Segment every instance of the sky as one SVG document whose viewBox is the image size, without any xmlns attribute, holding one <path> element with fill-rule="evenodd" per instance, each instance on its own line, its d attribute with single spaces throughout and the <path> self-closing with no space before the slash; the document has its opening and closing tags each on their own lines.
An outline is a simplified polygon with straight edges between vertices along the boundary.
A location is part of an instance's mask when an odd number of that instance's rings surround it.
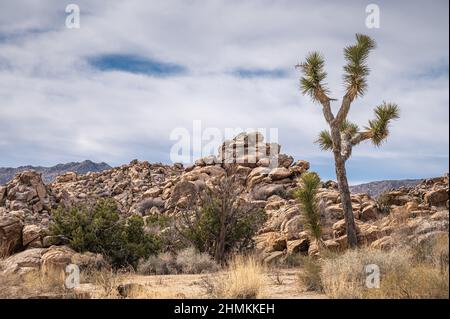
<svg viewBox="0 0 450 319">
<path fill-rule="evenodd" d="M 364 33 L 374 38 L 377 44 L 368 61 L 371 69 L 368 92 L 353 104 L 348 118 L 363 127 L 373 115 L 373 108 L 385 101 L 398 103 L 401 110 L 401 118 L 392 124 L 388 140 L 379 149 L 368 143 L 356 147 L 346 167 L 351 184 L 375 180 L 439 176 L 449 171 L 449 4 L 447 0 L 421 1 L 352 1 L 238 0 L 92 1 L 71 1 L 80 7 L 80 28 L 66 28 L 65 1 L 0 0 L 0 167 L 14 167 L 22 165 L 47 165 L 88 159 L 116 166 L 127 163 L 133 159 L 170 163 L 169 153 L 175 142 L 169 136 L 177 127 L 193 132 L 193 121 L 200 120 L 203 129 L 216 128 L 223 131 L 227 128 L 277 128 L 282 152 L 311 162 L 311 170 L 317 171 L 323 179 L 335 179 L 332 154 L 321 151 L 314 141 L 326 125 L 320 106 L 301 94 L 299 87 L 299 72 L 293 67 L 312 51 L 318 51 L 326 58 L 327 82 L 336 100 L 332 108 L 336 112 L 344 91 L 342 80 L 343 48 L 353 43 L 355 33 Z M 366 6 L 373 2 L 380 8 L 380 28 L 366 27 Z"/>
</svg>

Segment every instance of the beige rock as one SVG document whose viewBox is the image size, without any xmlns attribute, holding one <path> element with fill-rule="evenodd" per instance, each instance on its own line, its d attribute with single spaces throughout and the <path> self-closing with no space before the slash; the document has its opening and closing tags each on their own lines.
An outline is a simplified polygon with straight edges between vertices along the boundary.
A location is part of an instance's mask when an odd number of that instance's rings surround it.
<svg viewBox="0 0 450 319">
<path fill-rule="evenodd" d="M 33 242 L 37 241 L 36 240 L 40 241 L 41 228 L 39 226 L 35 225 L 25 225 L 23 228 L 22 232 L 22 236 L 23 246 L 26 246 Z M 35 245 L 37 244 L 36 242 Z"/>
<path fill-rule="evenodd" d="M 425 203 L 431 206 L 445 206 L 449 198 L 448 191 L 448 189 L 440 189 L 436 190 L 430 191 L 425 194 L 424 199 Z"/>
<path fill-rule="evenodd" d="M 268 239 L 268 243 L 269 251 L 283 251 L 287 248 L 287 244 L 286 239 L 276 234 L 272 234 Z"/>
<path fill-rule="evenodd" d="M 4 216 L 0 216 L 0 257 L 5 257 L 10 255 L 15 252 L 22 247 L 22 236 L 23 222 L 18 217 L 10 215 L 6 215 Z"/>
<path fill-rule="evenodd" d="M 375 220 L 378 216 L 378 212 L 377 208 L 375 204 L 373 204 L 368 206 L 363 209 L 360 215 L 360 219 L 363 221 Z"/>
<path fill-rule="evenodd" d="M 60 273 L 64 273 L 66 266 L 70 264 L 75 264 L 81 268 L 86 267 L 94 268 L 107 267 L 106 263 L 101 255 L 88 252 L 83 254 L 77 253 L 69 247 L 65 246 L 51 246 L 51 247 L 42 252 L 41 263 L 41 270 L 44 275 L 51 275 Z"/>
<path fill-rule="evenodd" d="M 282 223 L 281 229 L 282 228 L 283 233 L 287 240 L 299 239 L 298 238 L 298 234 L 303 230 L 303 226 L 301 222 L 301 216 L 297 215 L 292 218 L 287 221 L 288 222 Z"/>
<path fill-rule="evenodd" d="M 77 174 L 74 172 L 68 172 L 56 177 L 55 182 L 58 183 L 74 182 L 77 181 Z"/>
<path fill-rule="evenodd" d="M 370 247 L 376 249 L 387 250 L 393 247 L 394 243 L 394 241 L 392 237 L 390 236 L 385 236 L 381 238 L 376 240 L 371 243 Z"/>
<path fill-rule="evenodd" d="M 3 269 L 3 273 L 7 274 L 14 273 L 18 273 L 20 274 L 35 270 L 39 270 L 41 263 L 41 259 L 42 253 L 46 250 L 41 248 L 31 248 L 13 255 L 9 257 L 3 261 L 0 261 L 0 269 Z"/>
<path fill-rule="evenodd" d="M 266 264 L 275 264 L 284 256 L 284 252 L 280 251 L 275 251 L 270 253 L 263 259 L 263 262 Z"/>
<path fill-rule="evenodd" d="M 273 184 L 269 185 L 257 185 L 253 190 L 252 195 L 253 199 L 260 200 L 265 200 L 271 196 L 273 195 L 277 195 L 283 198 L 285 197 L 286 193 L 285 187 L 282 185 Z"/>
<path fill-rule="evenodd" d="M 292 164 L 294 160 L 293 157 L 285 154 L 279 154 L 277 158 L 278 162 L 278 166 L 280 167 L 289 168 Z"/>
<path fill-rule="evenodd" d="M 302 253 L 306 255 L 308 252 L 310 243 L 308 239 L 306 238 L 302 238 L 304 239 L 300 239 L 289 241 L 287 243 L 287 253 L 288 255 L 293 254 Z"/>
<path fill-rule="evenodd" d="M 310 163 L 304 160 L 298 160 L 298 161 L 294 163 L 290 169 L 294 174 L 299 175 L 307 171 L 310 167 Z"/>
<path fill-rule="evenodd" d="M 282 167 L 277 167 L 279 168 L 275 168 L 270 171 L 269 176 L 272 180 L 282 180 L 282 179 L 290 177 L 292 174 L 292 173 L 289 169 Z"/>
<path fill-rule="evenodd" d="M 143 197 L 144 198 L 152 198 L 157 197 L 162 194 L 163 189 L 158 187 L 153 187 L 148 190 L 144 192 Z"/>
</svg>

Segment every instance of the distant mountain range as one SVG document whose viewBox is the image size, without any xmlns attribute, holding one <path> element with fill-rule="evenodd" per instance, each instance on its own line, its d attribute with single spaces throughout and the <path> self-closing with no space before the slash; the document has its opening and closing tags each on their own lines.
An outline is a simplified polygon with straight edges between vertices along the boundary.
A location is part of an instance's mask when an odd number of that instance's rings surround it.
<svg viewBox="0 0 450 319">
<path fill-rule="evenodd" d="M 32 170 L 42 173 L 42 178 L 45 183 L 49 183 L 53 181 L 55 177 L 62 174 L 66 172 L 75 172 L 79 174 L 85 174 L 89 172 L 100 172 L 111 168 L 112 167 L 103 162 L 101 163 L 95 163 L 89 160 L 86 160 L 82 162 L 74 162 L 63 164 L 58 164 L 54 166 L 50 167 L 34 166 L 23 166 L 15 168 L 0 168 L 0 185 L 6 183 L 12 179 L 16 174 L 23 171 Z"/>
<path fill-rule="evenodd" d="M 96 163 L 89 160 L 86 160 L 82 162 L 74 162 L 63 164 L 58 164 L 52 167 L 32 166 L 23 166 L 15 168 L 0 168 L 0 185 L 6 183 L 14 177 L 19 172 L 30 170 L 34 170 L 41 173 L 45 184 L 54 181 L 55 177 L 64 173 L 72 171 L 78 174 L 85 174 L 89 172 L 99 172 L 113 168 L 105 163 Z M 367 193 L 372 197 L 376 197 L 385 191 L 402 187 L 413 187 L 419 184 L 423 179 L 406 179 L 404 180 L 389 180 L 377 181 L 356 185 L 350 187 L 351 192 L 356 193 Z"/>
<path fill-rule="evenodd" d="M 409 188 L 414 187 L 420 183 L 424 179 L 406 179 L 404 180 L 389 180 L 377 181 L 356 185 L 350 187 L 351 193 L 368 193 L 371 197 L 375 198 L 384 192 L 389 190 L 396 189 L 403 187 Z"/>
</svg>

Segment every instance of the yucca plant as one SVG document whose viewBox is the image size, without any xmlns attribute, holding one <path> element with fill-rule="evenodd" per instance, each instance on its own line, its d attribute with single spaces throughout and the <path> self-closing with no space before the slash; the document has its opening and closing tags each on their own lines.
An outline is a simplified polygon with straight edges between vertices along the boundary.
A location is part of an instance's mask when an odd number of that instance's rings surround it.
<svg viewBox="0 0 450 319">
<path fill-rule="evenodd" d="M 351 155 L 353 147 L 366 140 L 370 140 L 376 146 L 380 146 L 386 139 L 389 133 L 389 125 L 391 121 L 399 118 L 399 109 L 397 104 L 385 102 L 375 108 L 375 118 L 368 121 L 368 125 L 361 129 L 355 124 L 350 122 L 347 118 L 352 103 L 355 99 L 364 95 L 368 88 L 367 80 L 370 70 L 367 64 L 368 55 L 376 46 L 375 42 L 368 36 L 356 33 L 356 43 L 344 48 L 344 56 L 347 63 L 344 67 L 343 79 L 345 91 L 338 114 L 334 115 L 331 109 L 331 102 L 336 100 L 329 97 L 330 92 L 326 85 L 325 81 L 327 74 L 324 70 L 325 62 L 322 56 L 317 52 L 310 53 L 304 62 L 295 66 L 301 69 L 302 75 L 300 82 L 300 87 L 303 94 L 311 97 L 313 101 L 321 104 L 323 113 L 330 129 L 321 131 L 316 141 L 322 150 L 329 150 L 333 152 L 335 162 L 336 176 L 339 187 L 346 225 L 348 243 L 350 247 L 357 247 L 356 229 L 354 220 L 345 164 Z"/>
<path fill-rule="evenodd" d="M 296 190 L 294 195 L 300 205 L 301 211 L 301 220 L 304 226 L 304 227 L 311 239 L 321 242 L 321 237 L 322 233 L 320 221 L 320 213 L 317 204 L 317 191 L 320 185 L 320 178 L 316 173 L 312 172 L 308 172 L 301 175 L 300 180 L 300 187 Z"/>
</svg>

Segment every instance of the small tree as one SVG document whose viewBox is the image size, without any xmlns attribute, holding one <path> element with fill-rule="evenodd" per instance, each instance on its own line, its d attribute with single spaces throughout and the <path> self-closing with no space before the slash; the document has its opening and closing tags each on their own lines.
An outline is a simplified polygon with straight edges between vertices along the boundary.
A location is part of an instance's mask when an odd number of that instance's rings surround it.
<svg viewBox="0 0 450 319">
<path fill-rule="evenodd" d="M 320 213 L 317 204 L 317 191 L 320 185 L 320 178 L 316 173 L 312 172 L 308 172 L 301 175 L 300 180 L 301 184 L 299 188 L 295 191 L 294 196 L 298 201 L 300 205 L 301 211 L 301 219 L 303 223 L 305 230 L 307 231 L 310 238 L 316 240 L 319 244 L 321 241 L 322 231 L 320 221 Z"/>
<path fill-rule="evenodd" d="M 223 263 L 226 257 L 231 251 L 236 250 L 240 251 L 253 245 L 253 237 L 266 219 L 266 215 L 263 210 L 255 207 L 241 198 L 242 186 L 231 177 L 225 177 L 219 180 L 217 185 L 209 187 L 197 196 L 200 202 L 198 207 L 191 207 L 181 212 L 181 218 L 176 226 L 178 230 L 187 241 L 201 252 L 207 252 L 212 255 L 217 263 Z"/>
<path fill-rule="evenodd" d="M 300 80 L 300 86 L 303 94 L 311 97 L 313 101 L 321 103 L 324 116 L 330 128 L 321 132 L 317 141 L 322 150 L 331 150 L 334 156 L 336 175 L 339 187 L 346 225 L 348 243 L 351 248 L 356 247 L 357 243 L 356 229 L 354 220 L 345 164 L 352 152 L 353 147 L 366 140 L 371 140 L 375 146 L 380 146 L 387 137 L 389 132 L 388 128 L 391 121 L 399 117 L 399 109 L 396 104 L 384 102 L 375 108 L 375 118 L 369 121 L 367 126 L 362 130 L 355 124 L 347 120 L 351 104 L 357 98 L 363 96 L 367 89 L 367 77 L 370 71 L 366 63 L 370 52 L 376 47 L 375 43 L 369 36 L 356 34 L 356 44 L 348 46 L 344 49 L 344 55 L 347 63 L 344 67 L 344 79 L 345 91 L 339 111 L 335 116 L 332 111 L 330 102 L 336 100 L 329 97 L 330 92 L 326 85 L 325 81 L 327 74 L 324 70 L 325 63 L 323 57 L 317 52 L 312 52 L 307 56 L 306 61 L 296 66 L 301 69 L 303 75 Z"/>
<path fill-rule="evenodd" d="M 112 264 L 116 268 L 130 265 L 136 268 L 139 259 L 148 257 L 158 252 L 160 244 L 157 236 L 144 232 L 144 222 L 141 216 L 135 215 L 131 216 L 127 219 L 122 219 L 114 201 L 110 199 L 105 199 L 97 202 L 93 207 L 85 206 L 66 209 L 61 207 L 52 212 L 52 216 L 53 220 L 50 229 L 51 233 L 55 235 L 63 235 L 69 239 L 69 246 L 79 252 L 89 251 L 103 254 Z"/>
</svg>

